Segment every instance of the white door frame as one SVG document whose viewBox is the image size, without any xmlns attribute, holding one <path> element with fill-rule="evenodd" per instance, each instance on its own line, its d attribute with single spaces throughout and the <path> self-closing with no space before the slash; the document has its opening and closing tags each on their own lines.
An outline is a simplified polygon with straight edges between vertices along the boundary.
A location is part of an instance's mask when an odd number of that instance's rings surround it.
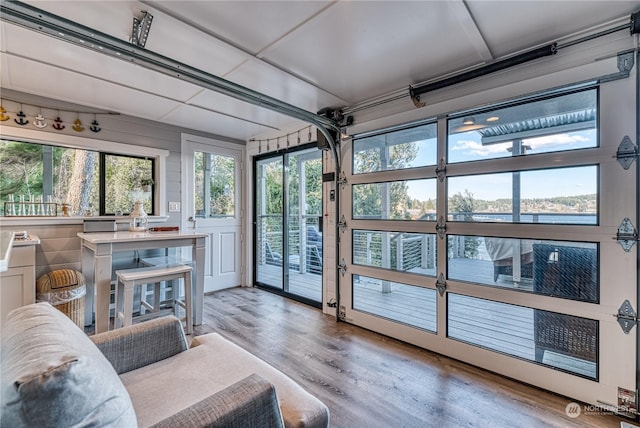
<svg viewBox="0 0 640 428">
<path fill-rule="evenodd" d="M 244 262 L 245 258 L 244 238 L 245 234 L 245 200 L 243 196 L 246 188 L 246 175 L 244 171 L 245 149 L 243 145 L 187 134 L 182 134 L 181 141 L 181 227 L 183 231 L 201 231 L 208 234 L 206 246 L 205 267 L 205 292 L 210 292 L 225 288 L 244 285 L 246 267 Z M 193 172 L 193 155 L 194 151 L 202 151 L 234 157 L 236 161 L 235 178 L 236 182 L 235 197 L 236 214 L 234 218 L 210 219 L 195 219 L 193 192 L 195 180 Z M 220 232 L 234 240 L 235 250 L 232 254 L 234 267 L 233 277 L 228 276 L 222 282 L 218 268 L 220 264 L 219 258 L 224 256 L 228 259 L 230 253 L 221 251 L 219 240 L 221 236 Z"/>
</svg>

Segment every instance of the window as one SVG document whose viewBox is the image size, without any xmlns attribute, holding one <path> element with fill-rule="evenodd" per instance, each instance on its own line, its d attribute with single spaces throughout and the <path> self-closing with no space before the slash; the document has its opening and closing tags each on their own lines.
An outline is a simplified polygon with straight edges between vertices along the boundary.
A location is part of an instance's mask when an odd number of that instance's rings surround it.
<svg viewBox="0 0 640 428">
<path fill-rule="evenodd" d="M 129 213 L 135 201 L 143 200 L 145 211 L 154 215 L 154 196 L 155 159 L 149 158 L 113 154 L 48 145 L 6 140 L 0 140 L 0 197 L 5 203 L 0 206 L 0 214 L 9 216 L 16 215 L 61 215 L 61 204 L 69 204 L 70 215 L 109 215 Z M 57 203 L 57 213 L 51 204 L 47 206 L 46 202 Z"/>
<path fill-rule="evenodd" d="M 428 124 L 355 139 L 353 143 L 354 154 L 353 159 L 353 174 L 367 173 L 388 170 L 395 170 L 435 165 L 437 157 L 436 151 L 437 123 Z"/>
<path fill-rule="evenodd" d="M 227 156 L 209 153 L 194 152 L 195 180 L 195 203 L 196 217 L 205 218 L 214 218 L 235 217 L 235 159 L 231 156 Z"/>
<path fill-rule="evenodd" d="M 462 176 L 448 178 L 448 220 L 470 222 L 499 222 L 596 225 L 598 221 L 598 165 L 590 165 L 578 167 L 555 168 Z"/>
<path fill-rule="evenodd" d="M 507 107 L 459 115 L 448 121 L 448 162 L 452 163 L 499 158 L 532 154 L 555 152 L 597 147 L 598 94 L 596 88 L 579 92 L 571 93 Z"/>
<path fill-rule="evenodd" d="M 401 220 L 411 220 L 422 221 L 435 219 L 436 201 L 436 179 L 421 179 L 419 180 L 406 180 L 389 182 L 357 184 L 352 186 L 352 219 Z"/>
</svg>

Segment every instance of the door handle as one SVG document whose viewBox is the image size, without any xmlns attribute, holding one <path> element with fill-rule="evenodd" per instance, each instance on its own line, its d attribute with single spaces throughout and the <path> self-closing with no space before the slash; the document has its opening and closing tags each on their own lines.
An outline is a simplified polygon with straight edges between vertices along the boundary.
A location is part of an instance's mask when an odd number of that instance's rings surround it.
<svg viewBox="0 0 640 428">
<path fill-rule="evenodd" d="M 193 223 L 193 227 L 195 230 L 196 226 L 196 219 L 192 216 L 188 218 L 188 222 L 189 221 Z"/>
</svg>

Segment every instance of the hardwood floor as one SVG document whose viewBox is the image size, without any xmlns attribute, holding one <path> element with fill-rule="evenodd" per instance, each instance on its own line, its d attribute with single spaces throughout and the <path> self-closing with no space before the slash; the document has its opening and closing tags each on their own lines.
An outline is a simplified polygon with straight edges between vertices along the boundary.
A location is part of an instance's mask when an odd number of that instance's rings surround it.
<svg viewBox="0 0 640 428">
<path fill-rule="evenodd" d="M 608 415 L 581 415 L 574 419 L 566 415 L 565 408 L 572 400 L 512 380 L 343 322 L 339 323 L 319 310 L 256 288 L 235 288 L 214 293 L 205 297 L 204 323 L 194 329 L 196 335 L 215 331 L 281 370 L 325 403 L 331 409 L 331 427 L 536 427 L 620 427 L 621 419 L 638 426 L 634 421 Z"/>
</svg>

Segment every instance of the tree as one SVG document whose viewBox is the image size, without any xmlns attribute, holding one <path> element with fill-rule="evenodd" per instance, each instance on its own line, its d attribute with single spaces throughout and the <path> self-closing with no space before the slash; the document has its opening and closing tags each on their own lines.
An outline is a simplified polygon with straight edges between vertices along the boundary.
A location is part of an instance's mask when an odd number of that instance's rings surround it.
<svg viewBox="0 0 640 428">
<path fill-rule="evenodd" d="M 475 211 L 475 200 L 472 193 L 465 189 L 464 194 L 458 192 L 449 199 L 449 213 L 453 213 L 455 219 L 465 221 L 473 221 L 473 214 Z M 478 256 L 479 239 L 477 237 L 469 236 L 464 236 L 464 256 L 467 258 L 474 258 Z"/>
<path fill-rule="evenodd" d="M 81 214 L 90 207 L 90 202 L 91 190 L 96 162 L 97 152 L 77 150 L 75 154 L 74 165 L 70 181 L 66 199 L 66 203 L 70 204 L 70 209 L 72 213 Z"/>
<path fill-rule="evenodd" d="M 406 181 L 393 181 L 395 182 L 357 185 L 353 186 L 353 214 L 359 217 L 399 219 L 409 219 L 410 215 L 407 211 L 411 205 L 411 200 L 408 195 L 408 186 Z M 406 168 L 417 157 L 418 147 L 415 142 L 386 146 L 384 141 L 371 140 L 377 143 L 377 145 L 357 152 L 354 156 L 354 171 L 359 173 L 393 169 L 399 169 Z M 383 192 L 388 192 L 388 203 L 382 200 Z"/>
</svg>

